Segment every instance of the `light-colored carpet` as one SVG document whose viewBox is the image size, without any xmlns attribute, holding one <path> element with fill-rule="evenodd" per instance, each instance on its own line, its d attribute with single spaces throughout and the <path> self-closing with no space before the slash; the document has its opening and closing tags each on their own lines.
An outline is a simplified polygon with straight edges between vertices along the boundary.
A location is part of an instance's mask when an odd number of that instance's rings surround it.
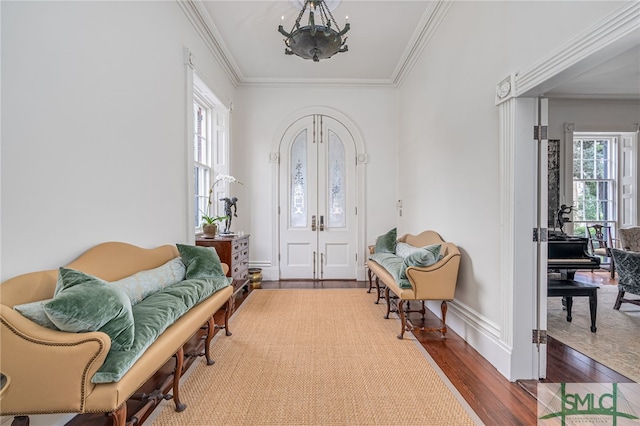
<svg viewBox="0 0 640 426">
<path fill-rule="evenodd" d="M 253 291 L 232 318 L 230 326 L 233 335 L 228 337 L 219 332 L 212 344 L 212 355 L 216 362 L 213 366 L 207 366 L 201 361 L 194 365 L 181 388 L 181 399 L 189 406 L 183 413 L 175 413 L 172 402 L 166 402 L 152 420 L 153 426 L 214 425 L 462 425 L 482 424 L 478 418 L 451 385 L 423 348 L 407 333 L 404 340 L 397 340 L 398 320 L 384 320 L 385 306 L 374 304 L 362 289 L 340 289 L 268 290 Z"/>
<path fill-rule="evenodd" d="M 566 311 L 562 311 L 561 297 L 548 298 L 548 325 L 547 329 L 549 335 L 593 359 L 609 367 L 619 373 L 639 383 L 640 380 L 640 306 L 627 303 L 623 303 L 619 311 L 612 309 L 618 292 L 617 285 L 600 285 L 598 292 L 598 301 L 596 321 L 597 333 L 590 333 L 590 317 L 588 301 L 588 297 L 573 297 L 572 322 L 566 322 Z M 637 298 L 637 296 L 627 294 L 626 297 Z"/>
</svg>

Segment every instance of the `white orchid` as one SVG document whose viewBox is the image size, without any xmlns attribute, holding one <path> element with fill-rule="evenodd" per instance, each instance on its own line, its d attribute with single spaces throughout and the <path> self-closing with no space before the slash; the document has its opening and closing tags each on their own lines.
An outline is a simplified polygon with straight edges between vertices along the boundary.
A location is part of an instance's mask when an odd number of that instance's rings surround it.
<svg viewBox="0 0 640 426">
<path fill-rule="evenodd" d="M 214 218 L 211 211 L 212 209 L 213 201 L 212 199 L 215 185 L 221 182 L 232 183 L 236 183 L 243 184 L 233 176 L 229 175 L 221 174 L 217 174 L 210 188 L 208 198 L 207 214 L 203 216 L 203 220 L 209 223 L 212 223 L 217 220 L 222 220 L 227 218 L 227 216 L 223 216 Z"/>
<path fill-rule="evenodd" d="M 212 189 L 218 182 L 222 181 L 230 183 L 238 183 L 243 184 L 234 177 L 230 175 L 218 174 L 215 178 L 215 179 L 211 187 Z"/>
</svg>

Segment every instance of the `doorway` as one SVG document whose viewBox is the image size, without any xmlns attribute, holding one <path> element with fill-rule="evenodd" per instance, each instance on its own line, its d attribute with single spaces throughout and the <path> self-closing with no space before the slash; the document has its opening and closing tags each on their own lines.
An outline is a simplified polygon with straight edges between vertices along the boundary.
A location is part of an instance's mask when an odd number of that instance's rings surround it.
<svg viewBox="0 0 640 426">
<path fill-rule="evenodd" d="M 356 279 L 358 221 L 357 216 L 357 206 L 356 149 L 354 140 L 347 128 L 339 121 L 327 115 L 313 114 L 300 118 L 290 125 L 284 134 L 280 145 L 279 186 L 279 254 L 280 279 Z"/>
<path fill-rule="evenodd" d="M 535 345 L 531 343 L 531 330 L 542 332 L 537 326 L 537 320 L 546 317 L 546 312 L 539 312 L 532 302 L 532 298 L 539 302 L 542 292 L 538 292 L 534 276 L 535 266 L 531 259 L 537 259 L 530 233 L 523 231 L 529 229 L 537 222 L 535 217 L 537 197 L 523 194 L 534 194 L 532 182 L 537 172 L 531 161 L 535 156 L 530 147 L 532 128 L 535 124 L 534 97 L 547 94 L 549 90 L 581 74 L 597 65 L 638 45 L 637 5 L 629 5 L 622 7 L 588 30 L 571 40 L 524 71 L 510 75 L 496 85 L 496 103 L 499 112 L 500 132 L 500 173 L 501 177 L 500 198 L 501 230 L 500 243 L 503 248 L 500 254 L 503 264 L 509 265 L 501 276 L 501 286 L 508 302 L 503 324 L 505 332 L 501 339 L 511 348 L 507 376 L 513 380 L 523 378 L 539 378 L 545 374 L 540 371 L 541 359 L 546 353 L 546 345 L 541 341 L 542 333 L 534 334 Z"/>
</svg>

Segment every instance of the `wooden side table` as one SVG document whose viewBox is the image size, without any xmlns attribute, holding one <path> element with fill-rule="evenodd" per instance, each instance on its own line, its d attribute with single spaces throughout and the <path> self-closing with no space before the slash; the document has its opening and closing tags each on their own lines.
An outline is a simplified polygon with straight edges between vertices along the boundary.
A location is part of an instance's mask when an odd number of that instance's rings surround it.
<svg viewBox="0 0 640 426">
<path fill-rule="evenodd" d="M 214 238 L 206 238 L 202 236 L 196 236 L 196 246 L 214 247 L 221 261 L 229 266 L 229 270 L 227 275 L 233 278 L 234 295 L 232 297 L 232 306 L 231 313 L 235 308 L 235 300 L 240 291 L 248 290 L 249 278 L 248 270 L 249 256 L 249 244 L 250 240 L 249 235 L 237 236 L 221 236 L 219 235 Z"/>
</svg>

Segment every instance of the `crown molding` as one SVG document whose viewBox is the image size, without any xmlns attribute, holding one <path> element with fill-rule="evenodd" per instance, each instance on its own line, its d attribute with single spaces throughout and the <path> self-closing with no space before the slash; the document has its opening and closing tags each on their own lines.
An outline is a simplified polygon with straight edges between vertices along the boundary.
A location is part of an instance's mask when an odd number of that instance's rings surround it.
<svg viewBox="0 0 640 426">
<path fill-rule="evenodd" d="M 389 79 L 292 79 L 280 78 L 274 79 L 252 78 L 246 78 L 242 73 L 203 4 L 201 0 L 176 0 L 187 17 L 225 72 L 234 86 L 275 87 L 309 86 L 314 85 L 325 87 L 397 87 L 402 83 L 413 67 L 436 31 L 440 23 L 451 7 L 455 0 L 440 0 L 433 2 L 427 7 L 413 36 Z"/>
<path fill-rule="evenodd" d="M 290 88 L 293 87 L 305 87 L 307 88 L 317 86 L 325 88 L 342 88 L 365 87 L 387 87 L 392 88 L 397 86 L 391 80 L 385 79 L 302 79 L 298 78 L 292 79 L 283 78 L 275 79 L 247 79 L 241 82 L 240 81 L 239 86 L 246 87 Z"/>
<path fill-rule="evenodd" d="M 608 16 L 594 24 L 576 37 L 564 44 L 541 61 L 515 75 L 513 91 L 515 96 L 535 96 L 541 94 L 535 92 L 548 90 L 548 87 L 541 87 L 554 83 L 554 78 L 565 79 L 575 72 L 572 68 L 586 61 L 595 65 L 637 45 L 640 39 L 640 2 L 633 1 L 626 4 Z"/>
<path fill-rule="evenodd" d="M 431 2 L 423 14 L 420 21 L 397 66 L 392 75 L 391 80 L 395 86 L 400 86 L 412 69 L 422 53 L 437 30 L 440 24 L 450 9 L 453 3 L 453 0 L 440 0 L 435 2 Z"/>
<path fill-rule="evenodd" d="M 176 0 L 178 4 L 215 58 L 233 85 L 237 87 L 244 79 L 241 71 L 223 40 L 219 32 L 214 24 L 201 0 Z"/>
</svg>

